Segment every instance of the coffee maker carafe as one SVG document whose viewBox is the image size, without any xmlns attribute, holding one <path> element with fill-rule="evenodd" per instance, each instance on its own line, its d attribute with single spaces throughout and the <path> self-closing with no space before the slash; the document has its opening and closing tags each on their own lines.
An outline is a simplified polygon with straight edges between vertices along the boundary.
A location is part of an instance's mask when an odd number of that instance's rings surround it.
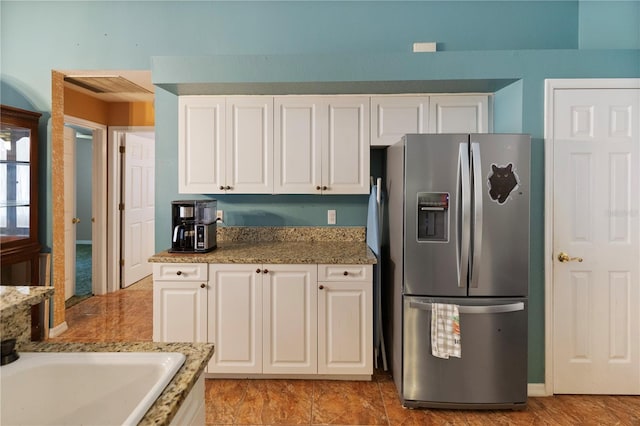
<svg viewBox="0 0 640 426">
<path fill-rule="evenodd" d="M 170 252 L 207 252 L 213 250 L 216 246 L 216 235 L 217 231 L 216 220 L 217 200 L 181 200 L 183 201 L 172 201 L 172 235 Z"/>
</svg>

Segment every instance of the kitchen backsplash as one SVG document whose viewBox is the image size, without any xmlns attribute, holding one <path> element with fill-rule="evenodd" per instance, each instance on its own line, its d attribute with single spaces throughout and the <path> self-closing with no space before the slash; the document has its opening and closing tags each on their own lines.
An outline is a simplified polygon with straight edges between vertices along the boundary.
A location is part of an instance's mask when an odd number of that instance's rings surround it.
<svg viewBox="0 0 640 426">
<path fill-rule="evenodd" d="M 218 227 L 217 232 L 217 241 L 328 241 L 344 242 L 355 241 L 365 241 L 366 237 L 366 228 L 357 226 L 351 227 L 266 227 L 259 226 L 238 227 Z"/>
</svg>

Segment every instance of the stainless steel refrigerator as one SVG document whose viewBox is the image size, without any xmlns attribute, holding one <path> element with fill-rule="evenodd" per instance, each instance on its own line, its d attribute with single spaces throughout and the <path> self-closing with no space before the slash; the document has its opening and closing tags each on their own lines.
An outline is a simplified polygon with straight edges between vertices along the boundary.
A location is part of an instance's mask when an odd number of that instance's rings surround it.
<svg viewBox="0 0 640 426">
<path fill-rule="evenodd" d="M 404 407 L 478 408 L 523 408 L 527 400 L 527 306 L 529 267 L 530 136 L 516 134 L 411 134 L 387 149 L 386 185 L 388 196 L 388 251 L 389 289 L 387 311 L 391 349 L 390 356 L 394 380 Z M 433 302 L 458 305 L 462 356 L 443 359 L 432 355 L 430 329 Z"/>
</svg>

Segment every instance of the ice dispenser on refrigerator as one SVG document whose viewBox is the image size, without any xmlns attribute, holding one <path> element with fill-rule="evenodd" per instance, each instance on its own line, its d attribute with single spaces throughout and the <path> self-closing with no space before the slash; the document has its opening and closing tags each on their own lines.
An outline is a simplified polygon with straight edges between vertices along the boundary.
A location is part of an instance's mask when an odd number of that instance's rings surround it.
<svg viewBox="0 0 640 426">
<path fill-rule="evenodd" d="M 417 194 L 418 200 L 418 207 L 417 216 L 418 220 L 417 233 L 417 240 L 420 242 L 426 242 L 447 241 L 449 236 L 448 227 L 449 229 L 449 193 L 443 193 L 421 192 Z"/>
</svg>

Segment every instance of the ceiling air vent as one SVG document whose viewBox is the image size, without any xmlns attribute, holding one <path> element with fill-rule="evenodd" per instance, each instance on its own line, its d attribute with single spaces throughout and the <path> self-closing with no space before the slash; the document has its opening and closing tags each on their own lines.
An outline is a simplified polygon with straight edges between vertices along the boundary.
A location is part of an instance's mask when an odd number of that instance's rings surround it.
<svg viewBox="0 0 640 426">
<path fill-rule="evenodd" d="M 152 93 L 152 92 L 120 76 L 67 76 L 63 79 L 69 83 L 91 91 L 95 93 Z"/>
</svg>

